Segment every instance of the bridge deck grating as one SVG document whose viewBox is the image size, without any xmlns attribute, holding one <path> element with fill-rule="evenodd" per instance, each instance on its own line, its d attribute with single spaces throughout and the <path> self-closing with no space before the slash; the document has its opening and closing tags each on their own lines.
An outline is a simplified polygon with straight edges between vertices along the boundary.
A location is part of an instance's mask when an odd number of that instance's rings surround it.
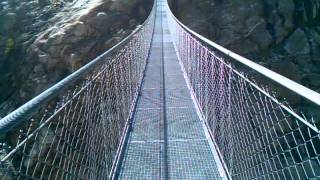
<svg viewBox="0 0 320 180">
<path fill-rule="evenodd" d="M 178 89 L 166 89 L 166 105 L 168 108 L 173 107 L 193 107 L 193 102 L 190 97 L 190 93 L 187 88 L 182 89 L 180 88 Z"/>
<path fill-rule="evenodd" d="M 161 112 L 160 109 L 149 109 L 145 110 L 137 110 L 134 120 L 134 125 L 132 129 L 132 135 L 131 140 L 134 141 L 141 141 L 160 140 L 161 138 L 161 133 L 160 128 L 161 130 L 160 116 L 159 116 Z"/>
<path fill-rule="evenodd" d="M 167 16 L 164 14 L 162 1 L 158 1 L 158 7 L 155 26 L 155 30 L 150 55 L 146 69 L 146 72 L 132 126 L 124 154 L 119 174 L 119 179 L 163 179 L 167 178 L 172 179 L 221 179 L 213 153 L 204 129 L 193 102 L 176 54 L 166 20 Z"/>
<path fill-rule="evenodd" d="M 144 142 L 140 143 L 129 143 L 127 147 L 126 154 L 123 161 L 126 163 L 123 163 L 121 168 L 123 171 L 119 175 L 119 179 L 153 179 L 156 177 L 160 177 L 161 170 L 161 166 L 159 166 L 163 160 L 162 156 L 161 155 L 161 149 L 163 149 L 163 144 L 159 142 Z"/>
<path fill-rule="evenodd" d="M 205 135 L 202 127 L 200 123 L 199 124 L 199 119 L 194 108 L 168 108 L 167 113 L 168 135 L 168 140 L 185 139 L 205 139 Z"/>
<path fill-rule="evenodd" d="M 169 175 L 170 179 L 222 179 L 219 175 L 218 169 L 213 159 L 212 153 L 208 144 L 207 139 L 203 140 L 183 141 L 168 141 L 168 153 L 169 171 Z"/>
<path fill-rule="evenodd" d="M 143 90 L 142 90 L 140 98 L 139 98 L 137 107 L 140 108 L 159 108 L 161 104 L 160 94 L 160 90 L 158 89 L 145 89 Z"/>
</svg>

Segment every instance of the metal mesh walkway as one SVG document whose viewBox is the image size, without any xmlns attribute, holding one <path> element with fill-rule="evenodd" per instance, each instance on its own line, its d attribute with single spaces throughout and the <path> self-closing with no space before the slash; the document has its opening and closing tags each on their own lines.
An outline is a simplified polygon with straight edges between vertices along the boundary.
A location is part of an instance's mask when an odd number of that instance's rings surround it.
<svg viewBox="0 0 320 180">
<path fill-rule="evenodd" d="M 215 161 L 213 146 L 209 144 L 204 127 L 198 115 L 192 99 L 172 41 L 164 9 L 164 1 L 158 1 L 154 35 L 150 55 L 147 66 L 145 77 L 137 107 L 134 117 L 133 124 L 122 162 L 118 178 L 121 179 L 222 179 L 217 163 Z"/>
<path fill-rule="evenodd" d="M 119 43 L 0 120 L 0 179 L 92 179 L 96 180 L 107 179 L 263 179 L 292 180 L 320 179 L 320 122 L 316 112 L 320 107 L 320 94 L 305 87 L 250 60 L 240 56 L 194 32 L 178 20 L 172 13 L 166 0 L 156 0 L 153 9 L 145 22 Z M 292 103 L 280 100 L 272 91 L 282 87 L 315 107 L 308 107 L 300 114 L 298 109 L 290 108 Z M 273 81 L 267 88 L 255 82 L 256 77 L 249 72 L 255 72 L 262 80 Z"/>
</svg>

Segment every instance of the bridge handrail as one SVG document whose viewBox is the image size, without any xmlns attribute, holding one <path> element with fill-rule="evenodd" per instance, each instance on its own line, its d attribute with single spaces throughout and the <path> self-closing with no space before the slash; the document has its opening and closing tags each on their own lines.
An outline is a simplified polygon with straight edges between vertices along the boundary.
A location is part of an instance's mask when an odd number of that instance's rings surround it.
<svg viewBox="0 0 320 180">
<path fill-rule="evenodd" d="M 130 34 L 114 46 L 103 53 L 84 66 L 77 70 L 60 81 L 46 90 L 35 97 L 1 119 L 0 120 L 0 134 L 4 133 L 8 131 L 19 123 L 27 119 L 35 114 L 38 109 L 54 98 L 65 89 L 69 87 L 82 77 L 86 75 L 95 68 L 102 64 L 105 60 L 104 58 L 112 54 L 118 50 L 122 47 L 139 32 L 152 16 L 151 12 L 147 18 L 142 25 L 137 26 L 137 28 L 133 30 Z M 155 9 L 153 8 L 151 11 L 153 11 Z"/>
<path fill-rule="evenodd" d="M 212 47 L 216 49 L 222 53 L 230 57 L 231 57 L 231 59 L 236 61 L 248 67 L 262 75 L 277 83 L 290 90 L 294 92 L 312 102 L 320 106 L 320 94 L 288 78 L 281 75 L 262 66 L 254 62 L 231 51 L 212 41 L 192 30 L 185 25 L 177 19 L 173 13 L 172 13 L 174 20 L 184 29 L 192 35 L 203 42 Z"/>
</svg>

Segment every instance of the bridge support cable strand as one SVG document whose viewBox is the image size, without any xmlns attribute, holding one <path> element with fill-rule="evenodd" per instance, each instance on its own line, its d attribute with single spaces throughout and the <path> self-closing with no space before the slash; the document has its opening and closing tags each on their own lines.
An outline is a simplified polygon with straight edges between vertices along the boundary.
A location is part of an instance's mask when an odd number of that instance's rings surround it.
<svg viewBox="0 0 320 180">
<path fill-rule="evenodd" d="M 171 31 L 176 33 L 173 36 L 177 50 L 197 101 L 210 132 L 212 139 L 216 145 L 220 155 L 220 159 L 224 162 L 227 171 L 232 179 L 320 179 L 320 143 L 319 120 L 309 119 L 293 110 L 287 103 L 281 103 L 267 88 L 263 88 L 254 81 L 254 77 L 247 75 L 231 63 L 237 62 L 259 73 L 291 91 L 297 93 L 296 95 L 314 102 L 315 107 L 319 110 L 320 98 L 319 94 L 259 65 L 232 52 L 214 43 L 191 30 L 176 19 L 168 7 L 167 14 L 169 18 Z"/>
<path fill-rule="evenodd" d="M 0 179 L 105 179 L 112 176 L 114 165 L 118 160 L 122 145 L 125 138 L 132 112 L 134 109 L 149 53 L 155 20 L 155 5 L 146 21 L 121 42 L 86 65 L 0 120 L 0 130 L 1 136 L 11 140 L 2 139 L 0 145 Z"/>
</svg>

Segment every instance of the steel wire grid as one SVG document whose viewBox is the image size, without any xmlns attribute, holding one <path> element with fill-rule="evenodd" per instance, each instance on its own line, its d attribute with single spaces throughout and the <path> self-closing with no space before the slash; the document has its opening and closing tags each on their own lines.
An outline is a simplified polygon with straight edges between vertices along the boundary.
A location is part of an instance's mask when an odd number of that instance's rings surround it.
<svg viewBox="0 0 320 180">
<path fill-rule="evenodd" d="M 190 84 L 198 104 L 201 109 L 213 139 L 220 152 L 221 159 L 223 160 L 230 176 L 234 179 L 320 179 L 320 138 L 319 131 L 313 119 L 306 119 L 303 115 L 299 115 L 292 110 L 289 105 L 280 102 L 269 93 L 267 88 L 261 88 L 248 77 L 225 61 L 231 57 L 206 44 L 180 25 L 167 6 L 168 19 L 170 27 L 176 47 Z"/>
<path fill-rule="evenodd" d="M 0 154 L 0 179 L 105 179 L 110 176 L 111 171 L 126 125 L 128 119 L 135 102 L 136 96 L 140 86 L 149 52 L 152 34 L 154 26 L 155 10 L 153 9 L 148 19 L 142 27 L 132 35 L 128 41 L 119 49 L 111 53 L 104 56 L 104 64 L 97 67 L 78 80 L 77 84 L 70 87 L 65 90 L 47 104 L 42 104 L 40 110 L 35 113 L 32 117 L 20 124 L 21 130 L 17 129 L 13 129 L 6 134 L 6 138 L 10 137 L 9 142 L 2 142 Z"/>
</svg>

